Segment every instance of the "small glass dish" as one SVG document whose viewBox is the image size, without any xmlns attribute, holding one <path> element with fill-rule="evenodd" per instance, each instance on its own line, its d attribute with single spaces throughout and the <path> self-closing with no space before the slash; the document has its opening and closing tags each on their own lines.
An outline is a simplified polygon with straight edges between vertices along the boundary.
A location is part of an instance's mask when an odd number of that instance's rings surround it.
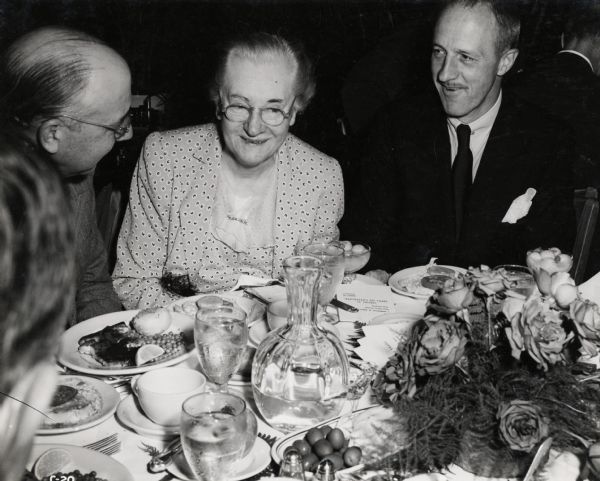
<svg viewBox="0 0 600 481">
<path fill-rule="evenodd" d="M 352 241 L 339 241 L 338 243 L 344 250 L 344 259 L 345 263 L 344 272 L 346 275 L 354 273 L 363 268 L 369 261 L 371 254 L 371 247 L 364 243 Z"/>
</svg>

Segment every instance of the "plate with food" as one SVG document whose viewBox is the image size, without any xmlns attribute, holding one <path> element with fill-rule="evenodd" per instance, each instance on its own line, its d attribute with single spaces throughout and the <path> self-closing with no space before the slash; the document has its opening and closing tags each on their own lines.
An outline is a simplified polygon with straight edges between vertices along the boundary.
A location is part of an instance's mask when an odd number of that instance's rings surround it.
<svg viewBox="0 0 600 481">
<path fill-rule="evenodd" d="M 233 475 L 227 480 L 232 481 L 239 481 L 249 478 L 258 474 L 266 468 L 271 463 L 270 449 L 267 443 L 260 438 L 257 438 L 254 445 L 247 456 L 236 462 Z M 197 479 L 192 472 L 183 454 L 184 453 L 180 453 L 173 458 L 173 462 L 167 466 L 167 471 L 177 478 L 187 481 L 193 481 Z"/>
<path fill-rule="evenodd" d="M 58 381 L 58 385 L 50 405 L 44 412 L 45 416 L 37 435 L 53 435 L 79 431 L 90 428 L 99 424 L 111 417 L 114 413 L 120 401 L 120 396 L 114 388 L 101 380 L 85 376 L 71 375 L 61 375 Z"/>
<path fill-rule="evenodd" d="M 28 477 L 23 479 L 40 480 L 46 477 L 57 481 L 63 480 L 85 479 L 91 481 L 134 481 L 133 477 L 125 466 L 109 456 L 96 451 L 77 446 L 62 444 L 35 444 L 32 449 L 30 459 L 26 466 L 29 471 Z"/>
<path fill-rule="evenodd" d="M 438 288 L 442 287 L 447 280 L 457 277 L 466 273 L 465 269 L 459 267 L 431 264 L 414 267 L 405 269 L 397 272 L 390 277 L 388 283 L 392 290 L 399 294 L 418 299 L 428 299 Z"/>
<path fill-rule="evenodd" d="M 349 424 L 344 422 L 350 418 L 342 416 L 343 420 L 338 427 L 339 417 L 332 418 L 315 426 L 291 433 L 284 437 L 277 440 L 271 449 L 271 456 L 276 463 L 280 464 L 288 449 L 294 448 L 302 455 L 305 471 L 313 474 L 319 462 L 328 458 L 333 464 L 336 472 L 349 473 L 358 469 L 362 461 L 362 448 L 353 444 L 349 431 L 345 428 Z M 372 408 L 371 406 L 354 411 L 354 415 Z"/>
<path fill-rule="evenodd" d="M 142 373 L 152 369 L 178 364 L 190 356 L 194 347 L 193 329 L 195 320 L 187 314 L 162 308 L 123 311 L 103 315 L 86 320 L 68 329 L 61 337 L 58 359 L 59 363 L 75 371 L 95 375 L 132 375 Z"/>
</svg>

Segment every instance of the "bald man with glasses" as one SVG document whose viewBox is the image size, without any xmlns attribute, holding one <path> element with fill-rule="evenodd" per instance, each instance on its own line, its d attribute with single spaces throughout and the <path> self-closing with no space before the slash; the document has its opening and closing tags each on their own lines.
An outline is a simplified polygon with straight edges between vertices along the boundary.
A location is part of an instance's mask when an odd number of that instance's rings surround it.
<svg viewBox="0 0 600 481">
<path fill-rule="evenodd" d="M 14 41 L 4 53 L 0 66 L 0 110 L 4 128 L 11 130 L 33 148 L 40 151 L 53 161 L 64 179 L 70 199 L 76 239 L 75 250 L 77 265 L 77 293 L 68 324 L 73 324 L 95 316 L 119 310 L 123 308 L 115 293 L 108 270 L 106 250 L 96 223 L 93 175 L 97 164 L 118 142 L 131 138 L 132 130 L 129 114 L 131 98 L 131 74 L 126 62 L 119 54 L 99 40 L 85 33 L 60 27 L 45 27 L 31 32 Z"/>
</svg>

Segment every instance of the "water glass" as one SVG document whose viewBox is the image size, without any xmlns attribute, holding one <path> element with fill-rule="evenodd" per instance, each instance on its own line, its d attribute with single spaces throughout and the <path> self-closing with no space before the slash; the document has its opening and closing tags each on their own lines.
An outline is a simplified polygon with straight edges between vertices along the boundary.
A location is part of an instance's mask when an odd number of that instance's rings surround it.
<svg viewBox="0 0 600 481">
<path fill-rule="evenodd" d="M 182 405 L 181 420 L 181 441 L 185 457 L 196 478 L 203 481 L 224 481 L 232 478 L 235 462 L 242 458 L 244 451 L 247 427 L 246 404 L 244 400 L 232 394 L 218 392 L 198 394 L 187 399 Z"/>
<path fill-rule="evenodd" d="M 319 258 L 323 263 L 324 267 L 319 286 L 319 298 L 318 302 L 321 307 L 327 306 L 335 296 L 338 287 L 343 279 L 345 264 L 343 248 L 333 243 L 321 242 L 316 242 L 298 248 L 298 254 L 304 255 L 308 255 Z"/>
<path fill-rule="evenodd" d="M 194 338 L 201 370 L 209 381 L 215 384 L 218 391 L 227 391 L 227 383 L 231 377 L 240 368 L 248 340 L 248 331 L 245 312 L 235 306 L 226 304 L 208 309 L 201 309 L 197 312 L 194 328 Z"/>
</svg>

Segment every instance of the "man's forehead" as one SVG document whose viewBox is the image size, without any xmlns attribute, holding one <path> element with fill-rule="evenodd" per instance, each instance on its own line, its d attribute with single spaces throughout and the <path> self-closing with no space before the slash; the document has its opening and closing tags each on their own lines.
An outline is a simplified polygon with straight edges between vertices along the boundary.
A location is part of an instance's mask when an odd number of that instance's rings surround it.
<svg viewBox="0 0 600 481">
<path fill-rule="evenodd" d="M 469 7 L 460 5 L 453 5 L 444 10 L 440 16 L 436 25 L 434 33 L 434 43 L 447 41 L 452 42 L 453 48 L 466 50 L 473 49 L 476 45 L 481 46 L 486 44 L 495 45 L 498 37 L 498 25 L 492 12 L 486 5 L 477 5 L 473 7 Z"/>
</svg>

